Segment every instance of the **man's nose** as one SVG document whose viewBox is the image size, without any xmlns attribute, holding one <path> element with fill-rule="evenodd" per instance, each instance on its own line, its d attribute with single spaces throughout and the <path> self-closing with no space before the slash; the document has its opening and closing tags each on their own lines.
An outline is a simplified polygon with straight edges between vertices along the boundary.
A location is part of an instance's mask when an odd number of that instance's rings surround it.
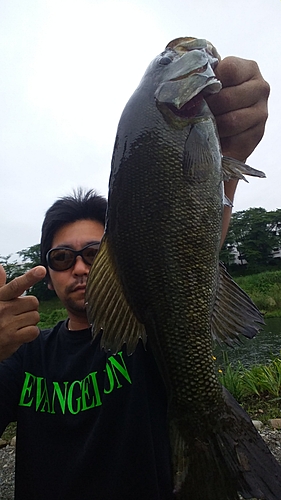
<svg viewBox="0 0 281 500">
<path fill-rule="evenodd" d="M 75 262 L 73 266 L 73 273 L 79 275 L 87 274 L 88 275 L 90 267 L 90 265 L 86 264 L 83 260 L 81 256 L 77 256 Z"/>
</svg>

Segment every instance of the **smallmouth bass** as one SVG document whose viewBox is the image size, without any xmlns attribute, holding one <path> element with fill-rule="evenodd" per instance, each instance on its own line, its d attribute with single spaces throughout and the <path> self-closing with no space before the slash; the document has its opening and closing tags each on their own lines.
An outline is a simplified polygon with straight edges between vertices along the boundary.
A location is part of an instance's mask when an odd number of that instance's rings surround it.
<svg viewBox="0 0 281 500">
<path fill-rule="evenodd" d="M 281 500 L 281 469 L 245 413 L 227 391 L 219 385 L 212 353 L 212 338 L 232 344 L 242 335 L 253 338 L 264 319 L 250 299 L 233 281 L 218 262 L 224 203 L 229 203 L 223 195 L 223 181 L 233 178 L 244 178 L 245 174 L 263 177 L 262 173 L 236 160 L 222 157 L 215 120 L 203 96 L 220 91 L 221 85 L 213 71 L 220 57 L 213 45 L 204 40 L 187 37 L 171 41 L 164 51 L 152 61 L 138 87 L 123 111 L 117 131 L 111 170 L 106 228 L 99 252 L 90 271 L 86 293 L 87 311 L 95 336 L 103 329 L 101 344 L 106 350 L 117 351 L 125 342 L 128 354 L 133 353 L 140 338 L 145 342 L 148 337 L 167 391 L 169 404 L 168 415 L 172 456 L 175 498 L 198 500 L 239 500 L 239 493 L 245 498 Z"/>
</svg>

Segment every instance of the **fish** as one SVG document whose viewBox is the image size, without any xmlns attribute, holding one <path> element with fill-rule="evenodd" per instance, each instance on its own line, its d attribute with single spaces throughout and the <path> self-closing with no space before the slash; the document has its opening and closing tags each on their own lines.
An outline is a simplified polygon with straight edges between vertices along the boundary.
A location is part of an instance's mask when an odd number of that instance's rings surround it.
<svg viewBox="0 0 281 500">
<path fill-rule="evenodd" d="M 274 500 L 281 500 L 281 468 L 258 433 L 247 414 L 219 381 L 213 357 L 213 340 L 234 346 L 242 336 L 253 338 L 262 327 L 263 317 L 246 293 L 233 281 L 219 261 L 219 255 L 224 205 L 229 203 L 223 192 L 223 182 L 233 178 L 245 179 L 245 175 L 264 177 L 264 173 L 234 159 L 223 157 L 215 120 L 206 102 L 206 96 L 219 92 L 222 86 L 214 73 L 220 57 L 215 47 L 207 40 L 190 37 L 181 37 L 172 41 L 149 65 L 139 85 L 125 106 L 118 126 L 112 159 L 105 230 L 97 256 L 90 270 L 86 290 L 86 308 L 94 337 L 101 334 L 101 348 L 116 354 L 125 343 L 128 355 L 133 354 L 139 342 L 149 342 L 166 388 L 168 403 L 167 418 L 169 429 L 175 498 L 182 500 L 237 500 L 241 497 Z"/>
</svg>

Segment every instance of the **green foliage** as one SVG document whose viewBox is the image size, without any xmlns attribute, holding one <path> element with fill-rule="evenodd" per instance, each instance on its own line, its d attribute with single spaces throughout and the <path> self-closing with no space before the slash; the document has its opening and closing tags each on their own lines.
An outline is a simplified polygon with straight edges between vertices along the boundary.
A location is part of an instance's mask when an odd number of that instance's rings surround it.
<svg viewBox="0 0 281 500">
<path fill-rule="evenodd" d="M 269 419 L 280 418 L 280 413 L 281 409 L 280 402 L 274 400 L 267 395 L 264 394 L 260 396 L 255 395 L 249 396 L 244 398 L 241 405 L 248 413 L 252 419 L 256 419 L 260 420 L 264 423 L 267 423 Z"/>
<path fill-rule="evenodd" d="M 245 370 L 241 362 L 239 362 L 235 368 L 235 370 L 232 366 L 230 362 L 225 362 L 225 366 L 224 370 L 219 369 L 219 378 L 222 385 L 225 386 L 238 402 L 242 401 L 245 394 L 245 390 L 243 382 L 243 377 Z M 227 354 L 224 358 L 226 359 Z"/>
<path fill-rule="evenodd" d="M 246 369 L 241 362 L 237 363 L 234 367 L 228 358 L 227 353 L 224 353 L 222 364 L 218 369 L 220 382 L 235 398 L 245 409 L 249 413 L 252 418 L 257 418 L 265 423 L 268 419 L 280 417 L 281 407 L 281 359 L 277 357 L 272 359 L 271 363 L 264 365 L 258 364 Z"/>
<path fill-rule="evenodd" d="M 65 308 L 63 308 L 61 303 L 57 296 L 49 300 L 45 301 L 41 301 L 39 305 L 40 321 L 38 325 L 40 329 L 44 329 L 53 327 L 57 322 L 66 319 L 67 315 L 67 312 Z"/>
<path fill-rule="evenodd" d="M 256 396 L 265 398 L 268 400 L 274 400 L 281 399 L 281 358 L 274 358 L 268 365 L 257 365 L 253 366 L 249 369 L 245 369 L 241 363 L 240 363 L 234 368 L 225 356 L 224 363 L 224 367 L 219 370 L 219 380 L 240 403 L 247 399 L 247 398 Z"/>
<path fill-rule="evenodd" d="M 35 266 L 40 265 L 40 245 L 38 244 L 30 247 L 20 251 L 16 253 L 20 258 L 20 262 L 16 261 L 10 262 L 11 254 L 7 256 L 0 256 L 0 265 L 1 263 L 6 271 L 7 281 L 8 282 L 17 277 L 23 274 L 30 269 Z"/>
<path fill-rule="evenodd" d="M 60 309 L 56 309 L 49 313 L 41 313 L 40 316 L 40 321 L 37 326 L 41 329 L 51 328 L 52 327 L 59 321 L 66 319 L 67 315 L 66 309 L 62 308 Z"/>
<path fill-rule="evenodd" d="M 245 370 L 243 376 L 244 396 L 250 396 L 255 395 L 259 396 L 262 392 L 261 379 L 261 366 L 259 365 L 255 365 L 257 366 L 252 366 L 250 370 Z"/>
<path fill-rule="evenodd" d="M 273 259 L 272 255 L 273 249 L 281 246 L 281 209 L 274 211 L 267 212 L 265 208 L 251 208 L 247 210 L 233 213 L 230 224 L 228 233 L 221 251 L 220 257 L 229 270 L 233 265 L 233 254 L 231 253 L 234 248 L 238 249 L 240 259 L 243 265 L 242 267 L 246 266 L 248 272 L 260 272 L 260 266 L 265 266 L 277 259 Z"/>
<path fill-rule="evenodd" d="M 28 295 L 35 295 L 38 299 L 39 300 L 49 300 L 53 298 L 56 295 L 54 291 L 48 289 L 47 283 L 44 279 L 30 288 L 27 292 Z"/>
<path fill-rule="evenodd" d="M 41 258 L 40 257 L 40 244 L 36 244 L 18 252 L 16 253 L 20 256 L 23 263 L 23 267 L 27 268 L 25 269 L 30 269 L 30 266 L 32 262 L 32 267 L 37 266 L 35 265 L 40 265 Z"/>
<path fill-rule="evenodd" d="M 24 273 L 23 269 L 21 265 L 17 263 L 17 261 L 10 262 L 11 256 L 11 254 L 7 256 L 0 256 L 0 265 L 1 263 L 4 268 L 6 273 L 7 282 L 8 282 Z"/>
<path fill-rule="evenodd" d="M 261 389 L 266 392 L 271 396 L 278 398 L 281 394 L 281 359 L 276 359 L 271 362 L 271 364 L 267 366 L 263 366 L 261 372 L 261 379 L 260 383 L 261 385 Z"/>
<path fill-rule="evenodd" d="M 269 316 L 281 316 L 281 271 L 268 271 L 266 272 L 240 277 L 236 277 L 235 280 L 244 291 L 249 294 L 256 305 L 261 311 Z"/>
<path fill-rule="evenodd" d="M 60 309 L 62 306 L 60 299 L 55 295 L 54 297 L 49 300 L 45 301 L 43 300 L 39 302 L 39 313 L 51 313 L 53 310 Z"/>
</svg>

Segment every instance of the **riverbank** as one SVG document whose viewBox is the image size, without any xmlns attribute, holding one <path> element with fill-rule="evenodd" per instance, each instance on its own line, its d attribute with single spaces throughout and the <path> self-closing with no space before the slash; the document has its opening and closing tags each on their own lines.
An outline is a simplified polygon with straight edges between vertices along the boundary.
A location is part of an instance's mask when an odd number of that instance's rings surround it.
<svg viewBox="0 0 281 500">
<path fill-rule="evenodd" d="M 256 305 L 265 316 L 265 318 L 274 317 L 281 317 L 281 270 L 271 270 L 255 274 L 240 276 L 233 276 L 233 278 L 244 291 L 249 295 Z"/>
</svg>

